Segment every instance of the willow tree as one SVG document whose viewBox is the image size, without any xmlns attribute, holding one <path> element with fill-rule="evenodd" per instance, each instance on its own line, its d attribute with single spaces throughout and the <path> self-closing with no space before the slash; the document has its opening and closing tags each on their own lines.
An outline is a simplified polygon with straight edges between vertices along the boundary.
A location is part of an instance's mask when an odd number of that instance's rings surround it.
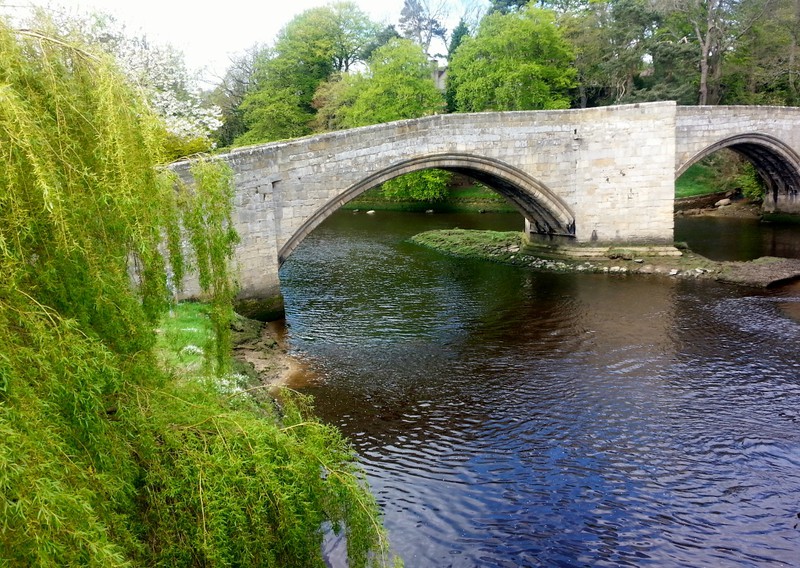
<svg viewBox="0 0 800 568">
<path fill-rule="evenodd" d="M 208 565 L 321 566 L 322 523 L 345 529 L 352 566 L 385 560 L 386 545 L 373 499 L 361 483 L 351 450 L 337 433 L 310 418 L 303 402 L 286 405 L 281 415 L 251 399 L 222 400 L 211 382 L 190 381 L 163 371 L 154 354 L 154 328 L 169 301 L 167 273 L 181 277 L 180 225 L 188 231 L 202 279 L 219 298 L 216 313 L 223 313 L 232 292 L 227 268 L 235 235 L 230 228 L 230 175 L 223 163 L 197 165 L 195 192 L 177 191 L 168 170 L 158 168 L 164 146 L 164 128 L 108 59 L 43 33 L 15 31 L 0 20 L 0 528 L 0 565 Z"/>
</svg>

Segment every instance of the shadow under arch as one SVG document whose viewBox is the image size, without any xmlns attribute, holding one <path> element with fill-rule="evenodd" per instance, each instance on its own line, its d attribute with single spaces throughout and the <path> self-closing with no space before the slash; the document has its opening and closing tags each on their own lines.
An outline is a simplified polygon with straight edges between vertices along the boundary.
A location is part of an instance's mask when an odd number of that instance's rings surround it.
<svg viewBox="0 0 800 568">
<path fill-rule="evenodd" d="M 283 263 L 308 234 L 335 211 L 367 190 L 398 176 L 420 170 L 434 168 L 466 175 L 489 186 L 509 200 L 529 223 L 531 232 L 557 236 L 575 237 L 575 217 L 567 204 L 547 187 L 519 169 L 496 159 L 457 153 L 445 153 L 425 156 L 401 161 L 368 176 L 354 184 L 315 212 L 290 238 L 279 251 L 279 266 Z"/>
<path fill-rule="evenodd" d="M 732 136 L 717 142 L 694 155 L 678 168 L 675 175 L 676 180 L 692 165 L 713 153 L 725 148 L 736 152 L 751 162 L 766 184 L 768 193 L 772 194 L 772 198 L 776 201 L 779 193 L 797 192 L 800 187 L 800 156 L 790 147 L 778 139 L 768 135 L 755 133 Z"/>
</svg>

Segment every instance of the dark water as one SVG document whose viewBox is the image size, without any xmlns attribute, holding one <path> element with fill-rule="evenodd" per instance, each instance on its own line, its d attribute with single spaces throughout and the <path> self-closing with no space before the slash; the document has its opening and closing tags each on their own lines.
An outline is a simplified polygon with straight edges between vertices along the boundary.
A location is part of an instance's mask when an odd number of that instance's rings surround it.
<svg viewBox="0 0 800 568">
<path fill-rule="evenodd" d="M 677 217 L 675 227 L 675 240 L 687 242 L 693 251 L 712 259 L 733 261 L 750 260 L 763 256 L 775 256 L 789 258 L 800 258 L 800 225 L 765 225 L 757 219 L 742 219 L 718 217 L 701 217 Z"/>
<path fill-rule="evenodd" d="M 312 234 L 287 262 L 281 273 L 292 347 L 309 359 L 320 376 L 307 390 L 316 397 L 318 414 L 341 428 L 357 448 L 383 510 L 393 546 L 409 567 L 599 566 L 793 566 L 800 564 L 800 294 L 800 285 L 767 292 L 694 281 L 614 275 L 556 275 L 445 257 L 403 242 L 406 237 L 429 227 L 459 225 L 519 229 L 522 222 L 515 216 L 454 217 L 380 213 L 374 216 L 338 213 Z M 342 565 L 342 543 L 333 541 L 328 550 L 332 565 Z"/>
</svg>

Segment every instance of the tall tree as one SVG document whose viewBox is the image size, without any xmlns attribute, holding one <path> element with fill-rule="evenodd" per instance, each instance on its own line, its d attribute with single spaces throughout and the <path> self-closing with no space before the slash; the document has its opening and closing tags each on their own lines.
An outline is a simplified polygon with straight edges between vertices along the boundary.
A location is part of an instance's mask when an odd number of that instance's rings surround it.
<svg viewBox="0 0 800 568">
<path fill-rule="evenodd" d="M 577 105 L 581 107 L 620 103 L 638 99 L 643 78 L 652 75 L 653 46 L 659 23 L 659 16 L 650 6 L 649 0 L 595 0 L 578 9 L 572 9 L 560 14 L 559 23 L 575 50 L 575 64 L 578 74 L 578 90 Z"/>
<path fill-rule="evenodd" d="M 365 60 L 365 50 L 381 32 L 381 26 L 371 20 L 368 15 L 364 12 L 353 2 L 338 2 L 330 6 L 332 17 L 332 24 L 331 32 L 333 39 L 333 65 L 335 71 L 347 73 L 354 63 Z"/>
<path fill-rule="evenodd" d="M 408 40 L 396 39 L 377 49 L 368 63 L 368 71 L 360 82 L 354 84 L 358 92 L 349 109 L 344 114 L 343 127 L 354 127 L 428 115 L 443 111 L 443 97 L 434 84 L 431 71 L 431 65 L 420 46 Z"/>
<path fill-rule="evenodd" d="M 569 90 L 575 86 L 572 50 L 556 24 L 554 12 L 528 6 L 523 12 L 509 14 L 491 13 L 482 20 L 476 36 L 465 38 L 453 57 L 449 69 L 448 80 L 454 89 L 456 108 L 461 112 L 492 110 L 520 110 L 566 108 L 570 105 Z"/>
<path fill-rule="evenodd" d="M 295 17 L 279 34 L 273 48 L 263 53 L 255 65 L 254 86 L 244 99 L 241 108 L 247 131 L 235 140 L 236 145 L 295 137 L 310 133 L 315 112 L 312 99 L 318 87 L 334 73 L 346 71 L 362 57 L 363 50 L 380 30 L 352 2 L 345 2 L 308 10 Z"/>
<path fill-rule="evenodd" d="M 491 0 L 490 12 L 498 12 L 502 14 L 506 14 L 523 9 L 529 2 L 529 0 Z"/>
<path fill-rule="evenodd" d="M 375 51 L 368 63 L 368 70 L 363 74 L 345 75 L 321 86 L 317 93 L 319 128 L 349 128 L 403 119 L 416 118 L 440 112 L 444 109 L 443 96 L 434 83 L 428 58 L 419 45 L 407 39 L 393 39 Z M 387 182 L 382 187 L 384 194 L 395 199 L 408 199 L 431 201 L 443 198 L 447 193 L 450 174 L 441 170 L 426 170 L 408 174 Z"/>
<path fill-rule="evenodd" d="M 457 25 L 452 31 L 448 45 L 447 50 L 448 59 L 450 59 L 462 42 L 464 38 L 469 35 L 469 27 L 463 16 Z"/>
<path fill-rule="evenodd" d="M 446 29 L 442 23 L 447 14 L 447 5 L 445 0 L 404 0 L 399 22 L 399 27 L 404 37 L 413 40 L 421 46 L 426 54 L 430 51 L 431 44 L 434 38 L 438 38 L 445 42 Z"/>
<path fill-rule="evenodd" d="M 448 61 L 450 61 L 463 40 L 469 35 L 469 28 L 463 16 L 456 27 L 451 34 L 448 46 Z M 455 95 L 455 90 L 452 82 L 447 81 L 446 86 L 445 95 L 447 112 L 455 112 L 456 108 Z"/>
<path fill-rule="evenodd" d="M 702 105 L 719 103 L 720 97 L 720 80 L 724 58 L 731 48 L 761 19 L 772 4 L 772 0 L 657 0 L 657 5 L 672 21 L 677 30 L 682 25 L 688 27 L 689 33 L 678 40 L 690 40 L 696 47 L 698 56 L 699 80 L 697 103 Z"/>
<path fill-rule="evenodd" d="M 800 34 L 800 0 L 774 0 L 771 8 L 760 21 L 755 23 L 750 33 L 742 37 L 727 54 L 721 77 L 721 104 L 762 104 L 795 105 L 800 104 L 797 76 L 800 71 L 798 57 L 798 41 Z"/>
<path fill-rule="evenodd" d="M 258 45 L 253 45 L 242 53 L 232 58 L 230 64 L 225 73 L 209 96 L 211 101 L 219 107 L 221 111 L 222 126 L 216 130 L 214 135 L 219 147 L 225 147 L 232 145 L 235 139 L 245 133 L 247 129 L 243 115 L 242 103 L 247 95 L 254 88 L 254 80 L 255 66 L 265 49 Z"/>
</svg>

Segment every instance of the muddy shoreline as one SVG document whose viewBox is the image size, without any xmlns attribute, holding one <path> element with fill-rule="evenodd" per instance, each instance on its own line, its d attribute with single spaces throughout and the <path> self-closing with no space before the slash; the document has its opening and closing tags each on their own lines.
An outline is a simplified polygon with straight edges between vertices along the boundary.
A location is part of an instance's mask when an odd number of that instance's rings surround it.
<svg viewBox="0 0 800 568">
<path fill-rule="evenodd" d="M 732 192 L 721 192 L 701 196 L 689 197 L 676 200 L 674 206 L 675 216 L 697 216 L 749 218 L 756 219 L 761 218 L 761 203 L 748 200 L 744 198 L 739 194 Z"/>
<path fill-rule="evenodd" d="M 286 329 L 284 319 L 265 323 L 239 316 L 232 326 L 233 336 L 233 357 L 245 370 L 247 374 L 257 380 L 260 385 L 277 388 L 283 387 L 294 388 L 302 387 L 310 382 L 314 376 L 308 364 L 301 359 L 289 353 L 286 342 Z"/>
</svg>

